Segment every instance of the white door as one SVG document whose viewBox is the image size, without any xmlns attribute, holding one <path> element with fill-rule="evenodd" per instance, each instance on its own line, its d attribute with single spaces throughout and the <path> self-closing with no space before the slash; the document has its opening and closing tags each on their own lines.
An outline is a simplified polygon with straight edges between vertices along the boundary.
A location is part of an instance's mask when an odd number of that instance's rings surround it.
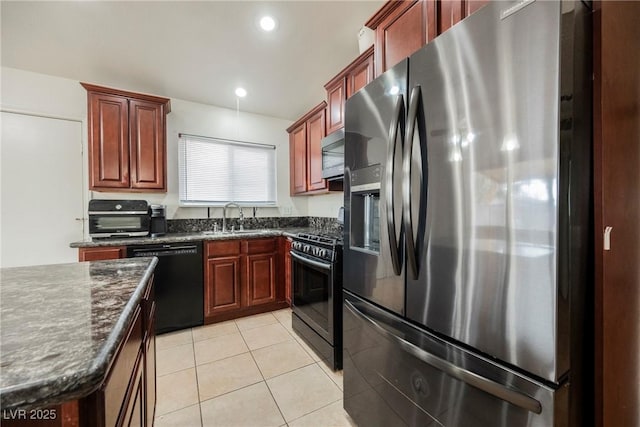
<svg viewBox="0 0 640 427">
<path fill-rule="evenodd" d="M 83 239 L 83 215 L 85 210 L 83 196 L 82 124 L 78 121 L 56 119 L 17 113 L 2 112 L 0 124 L 2 129 L 0 144 L 1 172 L 0 236 L 1 242 L 0 267 L 8 267 L 73 262 L 77 261 L 77 249 L 71 249 L 68 243 Z"/>
</svg>

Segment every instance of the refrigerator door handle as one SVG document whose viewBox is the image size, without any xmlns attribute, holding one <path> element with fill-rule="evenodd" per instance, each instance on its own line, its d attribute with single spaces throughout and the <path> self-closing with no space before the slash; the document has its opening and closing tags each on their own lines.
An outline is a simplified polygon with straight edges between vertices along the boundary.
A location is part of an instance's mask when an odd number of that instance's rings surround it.
<svg viewBox="0 0 640 427">
<path fill-rule="evenodd" d="M 387 221 L 391 259 L 393 268 L 396 275 L 400 275 L 402 267 L 399 254 L 400 250 L 399 248 L 401 236 L 396 235 L 394 184 L 394 175 L 395 155 L 397 147 L 398 135 L 400 131 L 400 140 L 404 142 L 404 127 L 402 121 L 404 117 L 404 100 L 401 94 L 397 98 L 392 119 L 390 126 L 388 140 L 388 149 L 386 161 L 385 178 L 385 189 Z"/>
<path fill-rule="evenodd" d="M 542 407 L 539 401 L 487 378 L 481 376 L 434 355 L 429 353 L 417 346 L 397 336 L 378 324 L 377 322 L 365 314 L 350 301 L 345 299 L 345 306 L 352 314 L 373 326 L 380 334 L 397 343 L 406 352 L 419 359 L 438 370 L 469 385 L 516 406 L 537 414 L 541 413 Z"/>
<path fill-rule="evenodd" d="M 403 156 L 403 180 L 402 193 L 403 203 L 403 214 L 408 270 L 413 280 L 417 279 L 419 274 L 419 263 L 413 231 L 412 205 L 411 188 L 411 175 L 412 157 L 414 133 L 418 114 L 418 110 L 421 96 L 421 90 L 420 86 L 415 86 L 411 92 L 407 123 L 406 139 L 404 143 Z M 422 202 L 421 198 L 426 196 L 420 191 L 420 200 L 416 201 L 421 206 Z M 421 132 L 417 133 L 421 138 Z"/>
</svg>

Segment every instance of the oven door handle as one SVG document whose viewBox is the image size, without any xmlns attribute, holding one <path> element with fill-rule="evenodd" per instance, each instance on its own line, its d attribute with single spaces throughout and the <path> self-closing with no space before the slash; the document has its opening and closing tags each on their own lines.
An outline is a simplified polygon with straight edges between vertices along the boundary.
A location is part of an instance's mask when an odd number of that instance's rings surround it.
<svg viewBox="0 0 640 427">
<path fill-rule="evenodd" d="M 330 270 L 331 270 L 332 266 L 330 263 L 325 263 L 309 259 L 301 256 L 294 252 L 290 252 L 290 255 L 294 258 L 301 262 L 303 262 L 321 269 Z"/>
</svg>

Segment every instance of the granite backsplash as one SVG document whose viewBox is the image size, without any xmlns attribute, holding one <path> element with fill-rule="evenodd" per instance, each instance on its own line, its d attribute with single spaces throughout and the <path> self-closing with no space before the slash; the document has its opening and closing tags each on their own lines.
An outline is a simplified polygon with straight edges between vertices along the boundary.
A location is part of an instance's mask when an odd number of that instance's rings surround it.
<svg viewBox="0 0 640 427">
<path fill-rule="evenodd" d="M 244 218 L 244 229 L 278 229 L 310 227 L 325 232 L 342 232 L 343 226 L 335 218 L 319 217 L 260 217 L 256 218 Z M 214 225 L 217 224 L 219 230 L 222 226 L 222 221 L 219 217 L 209 219 L 176 219 L 167 221 L 168 229 L 168 233 L 177 233 L 209 231 L 214 230 Z M 231 218 L 227 219 L 227 228 L 233 227 L 239 230 L 239 223 L 238 218 Z"/>
</svg>

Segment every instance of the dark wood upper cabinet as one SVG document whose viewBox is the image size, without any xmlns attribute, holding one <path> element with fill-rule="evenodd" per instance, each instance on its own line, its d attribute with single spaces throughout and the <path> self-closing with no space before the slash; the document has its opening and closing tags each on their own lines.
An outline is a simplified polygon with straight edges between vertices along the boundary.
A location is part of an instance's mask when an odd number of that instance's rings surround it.
<svg viewBox="0 0 640 427">
<path fill-rule="evenodd" d="M 361 89 L 374 79 L 374 46 L 372 45 L 357 58 L 347 69 L 346 81 L 347 99 L 350 97 L 356 92 Z"/>
<path fill-rule="evenodd" d="M 438 13 L 438 34 L 441 34 L 463 19 L 466 15 L 465 0 L 439 0 L 437 9 Z"/>
<path fill-rule="evenodd" d="M 298 120 L 287 129 L 290 140 L 290 185 L 291 195 L 317 194 L 327 192 L 328 188 L 326 180 L 322 179 L 322 167 L 321 140 L 326 134 L 326 124 L 325 111 L 328 104 L 323 101 Z"/>
<path fill-rule="evenodd" d="M 344 106 L 346 98 L 346 81 L 345 77 L 341 75 L 334 79 L 325 86 L 327 93 L 327 113 L 326 117 L 327 123 L 327 134 L 344 127 Z"/>
<path fill-rule="evenodd" d="M 321 140 L 326 135 L 325 128 L 325 109 L 323 108 L 310 117 L 307 122 L 308 135 L 307 148 L 308 153 L 307 158 L 307 187 L 309 191 L 325 190 L 327 187 L 326 182 L 322 177 L 322 161 Z"/>
<path fill-rule="evenodd" d="M 128 125 L 129 115 L 127 98 L 106 94 L 89 92 L 88 96 L 89 108 L 88 120 L 89 138 L 89 152 L 90 188 L 125 188 L 129 186 L 129 144 Z"/>
<path fill-rule="evenodd" d="M 94 191 L 166 192 L 166 115 L 170 110 L 170 99 L 129 92 L 82 83 L 80 84 L 88 91 L 88 116 L 89 140 L 88 144 L 89 170 L 89 189 Z"/>
<path fill-rule="evenodd" d="M 466 16 L 468 16 L 472 14 L 478 10 L 482 7 L 489 3 L 490 0 L 466 0 Z"/>
<path fill-rule="evenodd" d="M 306 122 L 303 122 L 290 131 L 290 191 L 291 195 L 304 193 L 307 189 L 306 174 L 307 176 L 307 147 Z"/>
<path fill-rule="evenodd" d="M 435 12 L 436 0 L 415 0 L 411 1 L 388 1 L 365 25 L 375 31 L 375 76 L 379 75 L 419 49 L 436 36 L 436 17 Z"/>
<path fill-rule="evenodd" d="M 141 189 L 161 189 L 166 188 L 165 158 L 166 154 L 165 141 L 166 137 L 164 116 L 162 105 L 150 102 L 137 100 L 129 100 L 129 131 L 130 166 L 130 180 L 132 188 Z"/>
<path fill-rule="evenodd" d="M 466 17 L 472 14 L 478 10 L 483 6 L 489 3 L 490 0 L 438 0 L 437 7 L 437 19 L 438 35 L 441 34 Z"/>
<path fill-rule="evenodd" d="M 371 46 L 361 54 L 352 62 L 342 70 L 324 86 L 327 93 L 327 111 L 326 116 L 327 125 L 326 134 L 329 134 L 344 127 L 344 119 L 345 103 L 348 98 L 367 84 L 374 79 L 374 47 Z"/>
<path fill-rule="evenodd" d="M 466 17 L 475 12 L 483 6 L 489 3 L 489 0 L 420 0 L 404 1 L 392 0 L 385 3 L 365 25 L 375 31 L 375 75 L 377 76 L 407 57 Z"/>
</svg>

